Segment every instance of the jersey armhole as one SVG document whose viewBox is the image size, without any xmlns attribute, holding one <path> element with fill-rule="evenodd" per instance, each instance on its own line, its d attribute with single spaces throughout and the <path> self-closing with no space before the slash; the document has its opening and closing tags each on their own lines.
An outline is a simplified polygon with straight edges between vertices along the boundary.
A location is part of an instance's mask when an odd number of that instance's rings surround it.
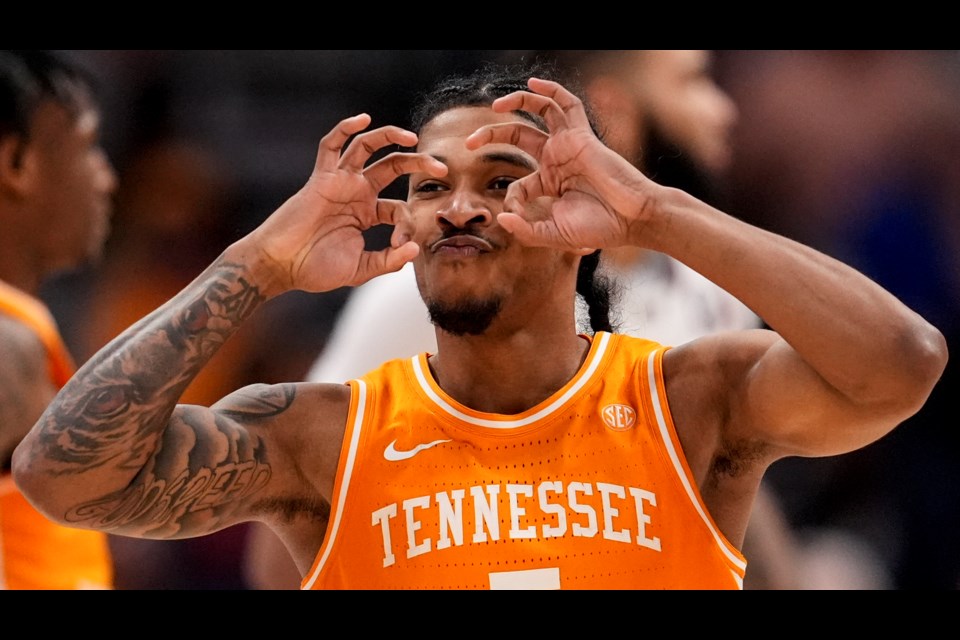
<svg viewBox="0 0 960 640">
<path fill-rule="evenodd" d="M 717 526 L 703 500 L 698 486 L 690 469 L 672 418 L 666 394 L 663 372 L 663 356 L 673 347 L 662 347 L 649 353 L 641 363 L 641 392 L 648 409 L 655 420 L 665 455 L 672 465 L 677 478 L 701 519 L 713 537 L 735 577 L 741 585 L 746 569 L 746 559 L 737 547 L 729 541 Z"/>
<path fill-rule="evenodd" d="M 370 387 L 365 381 L 358 379 L 346 381 L 351 390 L 350 403 L 345 423 L 343 440 L 331 500 L 331 512 L 326 533 L 313 564 L 301 583 L 301 590 L 308 590 L 313 587 L 324 567 L 336 542 L 356 462 L 360 439 L 364 426 L 368 421 L 367 413 L 373 405 L 370 401 Z"/>
</svg>

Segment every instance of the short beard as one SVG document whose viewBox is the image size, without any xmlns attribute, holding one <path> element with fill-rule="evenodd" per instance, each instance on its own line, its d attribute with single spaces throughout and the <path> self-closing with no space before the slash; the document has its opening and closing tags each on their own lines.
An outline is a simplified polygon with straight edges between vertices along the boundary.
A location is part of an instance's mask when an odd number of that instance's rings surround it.
<svg viewBox="0 0 960 640">
<path fill-rule="evenodd" d="M 641 167 L 646 175 L 660 184 L 684 190 L 695 197 L 717 206 L 719 194 L 715 178 L 697 164 L 689 154 L 670 141 L 655 121 L 650 126 L 641 155 L 639 167 Z"/>
<path fill-rule="evenodd" d="M 448 304 L 431 300 L 427 304 L 431 322 L 439 328 L 451 334 L 458 336 L 483 334 L 487 330 L 499 313 L 503 302 L 498 298 L 481 301 L 471 301 L 462 303 Z"/>
</svg>

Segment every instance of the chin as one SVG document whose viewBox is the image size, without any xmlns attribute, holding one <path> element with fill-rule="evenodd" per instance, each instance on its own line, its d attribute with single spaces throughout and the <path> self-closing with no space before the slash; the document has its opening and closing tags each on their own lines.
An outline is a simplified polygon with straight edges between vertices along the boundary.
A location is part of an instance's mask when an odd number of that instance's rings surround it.
<svg viewBox="0 0 960 640">
<path fill-rule="evenodd" d="M 486 331 L 499 314 L 502 304 L 502 300 L 496 296 L 484 299 L 471 299 L 454 302 L 433 299 L 425 301 L 429 312 L 431 322 L 440 329 L 457 336 L 480 335 Z"/>
</svg>

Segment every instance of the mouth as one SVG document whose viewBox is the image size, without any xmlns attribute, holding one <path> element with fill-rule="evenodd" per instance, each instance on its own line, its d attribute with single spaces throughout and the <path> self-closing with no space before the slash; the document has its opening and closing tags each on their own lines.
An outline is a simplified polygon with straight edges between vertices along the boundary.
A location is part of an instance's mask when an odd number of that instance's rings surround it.
<svg viewBox="0 0 960 640">
<path fill-rule="evenodd" d="M 430 245 L 430 251 L 435 254 L 460 257 L 473 256 L 492 251 L 494 247 L 491 243 L 477 236 L 471 235 L 455 235 L 457 236 L 443 238 Z"/>
</svg>

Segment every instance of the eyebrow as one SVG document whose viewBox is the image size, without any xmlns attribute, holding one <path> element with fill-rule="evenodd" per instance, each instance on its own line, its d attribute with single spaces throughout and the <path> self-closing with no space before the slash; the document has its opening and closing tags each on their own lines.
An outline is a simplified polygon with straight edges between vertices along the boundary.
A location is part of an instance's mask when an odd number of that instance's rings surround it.
<svg viewBox="0 0 960 640">
<path fill-rule="evenodd" d="M 481 156 L 481 161 L 488 164 L 504 163 L 528 170 L 532 172 L 537 170 L 538 167 L 525 155 L 519 153 L 501 152 L 491 152 Z M 445 156 L 439 155 L 432 155 L 433 158 L 446 164 L 446 160 Z"/>
</svg>

